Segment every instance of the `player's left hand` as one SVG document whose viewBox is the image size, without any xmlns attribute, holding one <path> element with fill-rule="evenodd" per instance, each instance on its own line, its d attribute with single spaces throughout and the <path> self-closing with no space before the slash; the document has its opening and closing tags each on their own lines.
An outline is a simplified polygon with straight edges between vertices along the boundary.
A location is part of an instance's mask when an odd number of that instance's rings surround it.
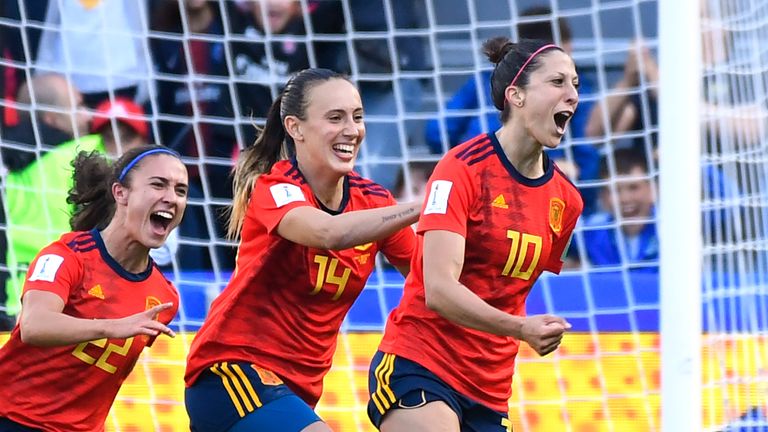
<svg viewBox="0 0 768 432">
<path fill-rule="evenodd" d="M 554 351 L 561 343 L 564 332 L 572 326 L 565 319 L 553 315 L 545 314 L 543 315 L 535 315 L 526 317 L 522 327 L 522 339 L 532 347 L 540 356 L 544 356 Z"/>
</svg>

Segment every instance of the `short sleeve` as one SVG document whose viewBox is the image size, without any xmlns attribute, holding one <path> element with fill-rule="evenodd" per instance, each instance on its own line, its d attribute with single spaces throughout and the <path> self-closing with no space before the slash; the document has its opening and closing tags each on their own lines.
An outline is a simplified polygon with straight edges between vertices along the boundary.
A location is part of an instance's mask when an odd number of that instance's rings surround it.
<svg viewBox="0 0 768 432">
<path fill-rule="evenodd" d="M 272 234 L 276 229 L 282 219 L 288 211 L 298 207 L 311 205 L 306 189 L 302 187 L 300 181 L 280 176 L 262 175 L 256 182 L 249 204 L 248 217 L 256 219 L 265 226 L 268 233 Z"/>
<path fill-rule="evenodd" d="M 56 242 L 42 249 L 31 263 L 24 283 L 22 297 L 27 291 L 36 290 L 51 292 L 57 295 L 66 303 L 73 288 L 79 285 L 83 275 L 82 263 L 72 251 L 63 244 Z"/>
<path fill-rule="evenodd" d="M 417 230 L 419 234 L 432 230 L 445 230 L 457 233 L 466 238 L 467 223 L 475 193 L 475 186 L 472 181 L 472 176 L 467 165 L 454 157 L 449 153 L 437 165 L 427 185 L 427 195 L 423 204 Z"/>
</svg>

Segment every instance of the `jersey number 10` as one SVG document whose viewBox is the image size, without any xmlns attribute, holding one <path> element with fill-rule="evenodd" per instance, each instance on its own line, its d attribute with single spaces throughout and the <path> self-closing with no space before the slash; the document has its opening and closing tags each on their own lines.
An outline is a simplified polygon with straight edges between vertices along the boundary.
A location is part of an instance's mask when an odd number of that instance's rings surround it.
<svg viewBox="0 0 768 432">
<path fill-rule="evenodd" d="M 512 230 L 507 230 L 507 238 L 512 240 L 509 254 L 506 263 L 502 272 L 502 276 L 508 276 L 525 280 L 529 280 L 537 266 L 540 258 L 542 247 L 542 237 L 526 233 L 522 233 Z M 526 259 L 529 248 L 533 244 L 533 256 L 529 264 L 525 270 L 522 270 Z"/>
</svg>

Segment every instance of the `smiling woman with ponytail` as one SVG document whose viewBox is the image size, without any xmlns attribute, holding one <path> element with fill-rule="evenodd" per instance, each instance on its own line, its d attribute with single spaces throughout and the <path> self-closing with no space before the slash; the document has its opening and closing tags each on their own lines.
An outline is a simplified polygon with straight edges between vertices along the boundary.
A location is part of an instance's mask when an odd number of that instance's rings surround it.
<svg viewBox="0 0 768 432">
<path fill-rule="evenodd" d="M 265 126 L 256 142 L 241 152 L 234 173 L 234 195 L 229 224 L 228 236 L 240 239 L 235 273 L 221 296 L 214 301 L 207 319 L 195 338 L 187 361 L 185 402 L 193 431 L 280 431 L 289 432 L 330 430 L 313 410 L 321 394 L 323 377 L 329 371 L 342 321 L 374 269 L 377 252 L 381 251 L 403 274 L 407 274 L 416 237 L 410 227 L 417 219 L 419 203 L 397 204 L 388 190 L 352 171 L 365 133 L 362 104 L 358 91 L 346 77 L 326 69 L 306 69 L 293 76 L 270 108 Z"/>
</svg>

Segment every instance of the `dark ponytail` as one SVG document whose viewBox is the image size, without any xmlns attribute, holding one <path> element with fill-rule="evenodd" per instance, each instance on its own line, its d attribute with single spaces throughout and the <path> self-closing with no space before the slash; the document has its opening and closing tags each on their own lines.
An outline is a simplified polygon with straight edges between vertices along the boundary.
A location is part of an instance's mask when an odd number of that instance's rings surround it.
<svg viewBox="0 0 768 432">
<path fill-rule="evenodd" d="M 73 185 L 68 194 L 67 202 L 74 205 L 75 209 L 70 219 L 71 228 L 75 231 L 86 231 L 95 228 L 101 230 L 105 228 L 111 220 L 115 210 L 115 201 L 111 191 L 111 183 L 115 180 L 112 166 L 104 155 L 96 151 L 88 152 L 83 151 L 78 154 L 72 163 L 73 169 Z"/>
<path fill-rule="evenodd" d="M 495 64 L 491 80 L 491 94 L 494 105 L 498 110 L 502 111 L 501 118 L 502 124 L 509 118 L 510 108 L 506 102 L 505 93 L 507 87 L 515 80 L 514 84 L 522 88 L 526 87 L 529 81 L 530 74 L 540 67 L 539 55 L 538 50 L 551 43 L 543 40 L 521 39 L 518 43 L 513 43 L 508 37 L 496 37 L 486 41 L 482 48 L 483 52 L 491 62 Z M 549 49 L 563 50 L 555 45 L 541 52 L 545 52 Z"/>
<path fill-rule="evenodd" d="M 294 116 L 302 120 L 306 120 L 306 109 L 309 103 L 307 96 L 312 88 L 316 85 L 332 79 L 348 79 L 343 75 L 327 69 L 312 68 L 300 71 L 290 79 L 281 93 L 273 102 L 268 112 L 266 122 L 254 144 L 242 150 L 233 172 L 233 201 L 230 209 L 227 237 L 235 240 L 241 231 L 251 193 L 255 182 L 259 175 L 269 172 L 277 161 L 286 159 L 295 155 L 295 142 L 285 131 L 283 122 L 287 116 Z"/>
<path fill-rule="evenodd" d="M 75 231 L 85 231 L 93 229 L 103 230 L 111 221 L 115 212 L 115 201 L 111 191 L 113 183 L 120 183 L 126 186 L 130 186 L 133 169 L 141 164 L 141 158 L 149 154 L 158 153 L 170 154 L 179 157 L 177 153 L 165 147 L 157 145 L 146 145 L 133 148 L 125 152 L 113 165 L 104 154 L 97 151 L 88 152 L 84 151 L 80 152 L 72 162 L 73 172 L 73 185 L 68 194 L 67 203 L 74 205 L 74 210 L 70 220 L 71 229 Z"/>
<path fill-rule="evenodd" d="M 240 152 L 233 173 L 233 200 L 230 209 L 229 222 L 226 236 L 231 239 L 237 238 L 242 226 L 247 207 L 248 200 L 257 176 L 270 171 L 273 165 L 280 160 L 289 157 L 289 150 L 285 143 L 290 138 L 285 131 L 280 114 L 283 94 L 280 94 L 273 102 L 268 112 L 265 125 L 261 130 L 253 145 L 247 147 Z"/>
</svg>

